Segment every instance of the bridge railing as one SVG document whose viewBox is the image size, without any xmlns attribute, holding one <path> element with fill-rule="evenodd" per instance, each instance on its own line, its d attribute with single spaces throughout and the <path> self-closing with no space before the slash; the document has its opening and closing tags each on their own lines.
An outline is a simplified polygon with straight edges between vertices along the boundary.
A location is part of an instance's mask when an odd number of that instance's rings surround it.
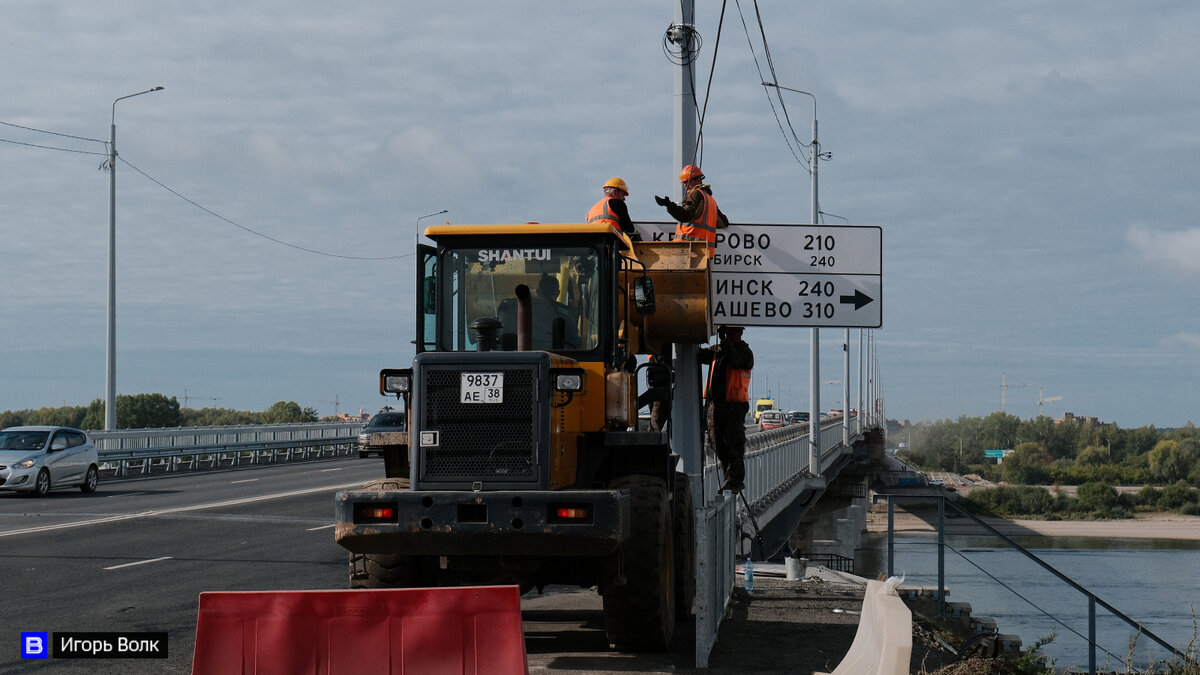
<svg viewBox="0 0 1200 675">
<path fill-rule="evenodd" d="M 110 477 L 120 477 L 304 460 L 325 457 L 343 456 L 354 452 L 357 435 L 363 423 L 321 423 L 222 426 L 102 431 L 89 432 L 98 449 L 102 473 Z"/>
<path fill-rule="evenodd" d="M 696 633 L 695 650 L 696 667 L 705 669 L 734 585 L 736 553 L 740 536 L 738 501 L 729 493 L 717 493 L 723 480 L 714 456 L 708 452 L 700 486 L 693 477 L 692 494 L 704 497 L 696 500 L 695 518 L 697 591 L 695 626 Z M 750 513 L 761 514 L 768 520 L 773 516 L 770 510 L 773 504 L 787 505 L 789 494 L 798 489 L 806 478 L 817 478 L 810 473 L 811 442 L 807 423 L 747 435 L 746 448 L 746 484 L 742 494 L 750 508 Z M 831 467 L 841 455 L 851 451 L 843 443 L 843 424 L 840 417 L 823 421 L 820 436 L 821 460 L 818 466 L 822 472 Z"/>
</svg>

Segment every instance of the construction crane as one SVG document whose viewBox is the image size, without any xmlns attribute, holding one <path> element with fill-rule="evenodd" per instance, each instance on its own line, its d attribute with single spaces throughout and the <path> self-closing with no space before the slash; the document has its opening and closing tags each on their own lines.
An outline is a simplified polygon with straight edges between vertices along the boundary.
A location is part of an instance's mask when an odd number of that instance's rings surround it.
<svg viewBox="0 0 1200 675">
<path fill-rule="evenodd" d="M 1061 400 L 1063 396 L 1045 397 L 1041 387 L 1039 387 L 1039 396 L 1038 400 L 1039 410 L 1039 417 L 1042 413 L 1042 407 L 1045 402 L 1049 402 Z"/>
<path fill-rule="evenodd" d="M 1001 392 L 1001 411 L 1002 413 L 1006 412 L 1006 401 L 1007 391 L 1009 387 L 1030 387 L 1036 385 L 1028 384 L 1024 384 L 1008 385 L 1006 378 L 1006 373 L 1002 372 L 1002 381 L 1000 386 Z"/>
<path fill-rule="evenodd" d="M 183 402 L 182 407 L 187 409 L 189 399 L 203 400 L 210 401 L 218 401 L 222 399 L 219 397 L 206 397 L 189 395 L 186 389 L 184 389 Z"/>
</svg>

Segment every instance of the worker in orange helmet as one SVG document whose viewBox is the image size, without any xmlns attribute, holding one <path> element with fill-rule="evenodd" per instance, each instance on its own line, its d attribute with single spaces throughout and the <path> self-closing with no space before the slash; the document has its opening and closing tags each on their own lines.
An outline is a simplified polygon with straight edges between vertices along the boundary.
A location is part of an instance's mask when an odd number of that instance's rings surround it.
<svg viewBox="0 0 1200 675">
<path fill-rule="evenodd" d="M 634 241 L 640 241 L 641 238 L 629 216 L 625 200 L 629 193 L 626 182 L 618 177 L 612 177 L 603 186 L 604 195 L 591 209 L 587 215 L 587 223 L 604 222 L 625 233 Z"/>
<path fill-rule="evenodd" d="M 680 180 L 683 185 L 685 196 L 682 204 L 676 204 L 666 197 L 655 196 L 656 203 L 667 208 L 667 212 L 678 222 L 675 238 L 691 241 L 700 241 L 707 242 L 710 257 L 715 255 L 716 230 L 728 227 L 729 221 L 725 214 L 719 210 L 710 186 L 702 182 L 705 176 L 697 166 L 688 165 L 681 171 Z"/>
</svg>

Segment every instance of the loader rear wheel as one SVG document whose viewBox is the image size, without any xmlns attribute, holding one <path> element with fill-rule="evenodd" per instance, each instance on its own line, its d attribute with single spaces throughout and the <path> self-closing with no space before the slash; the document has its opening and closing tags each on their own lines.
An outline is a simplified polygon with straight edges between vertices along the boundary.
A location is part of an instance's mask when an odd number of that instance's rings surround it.
<svg viewBox="0 0 1200 675">
<path fill-rule="evenodd" d="M 405 588 L 417 586 L 416 559 L 412 556 L 405 556 L 386 554 L 363 554 L 349 553 L 350 589 Z"/>
<path fill-rule="evenodd" d="M 674 523 L 673 522 L 676 602 L 676 619 L 684 620 L 691 614 L 696 592 L 695 548 L 694 537 L 694 511 L 690 482 L 686 473 L 676 473 L 673 505 Z"/>
<path fill-rule="evenodd" d="M 666 485 L 662 479 L 639 475 L 617 477 L 609 484 L 610 489 L 630 491 L 632 498 L 631 521 L 631 536 L 624 542 L 619 553 L 624 570 L 625 584 L 608 586 L 604 593 L 603 604 L 606 630 L 609 641 L 618 648 L 633 651 L 664 651 L 670 648 L 674 636 L 676 603 L 675 592 L 674 543 L 672 533 L 674 519 Z"/>
<path fill-rule="evenodd" d="M 349 587 L 353 589 L 376 588 L 403 588 L 420 586 L 425 579 L 421 572 L 425 559 L 413 556 L 389 554 L 371 554 L 349 553 Z M 364 491 L 385 491 L 406 490 L 410 487 L 407 476 L 403 478 L 389 478 L 368 482 L 360 489 Z"/>
</svg>

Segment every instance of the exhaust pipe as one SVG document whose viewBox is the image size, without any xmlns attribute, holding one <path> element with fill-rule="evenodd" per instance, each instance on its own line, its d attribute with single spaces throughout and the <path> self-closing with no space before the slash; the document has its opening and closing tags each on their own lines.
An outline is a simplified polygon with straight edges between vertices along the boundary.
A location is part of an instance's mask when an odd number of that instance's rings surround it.
<svg viewBox="0 0 1200 675">
<path fill-rule="evenodd" d="M 516 287 L 515 291 L 517 302 L 517 351 L 532 351 L 532 306 L 530 290 L 526 284 L 521 284 Z"/>
</svg>

